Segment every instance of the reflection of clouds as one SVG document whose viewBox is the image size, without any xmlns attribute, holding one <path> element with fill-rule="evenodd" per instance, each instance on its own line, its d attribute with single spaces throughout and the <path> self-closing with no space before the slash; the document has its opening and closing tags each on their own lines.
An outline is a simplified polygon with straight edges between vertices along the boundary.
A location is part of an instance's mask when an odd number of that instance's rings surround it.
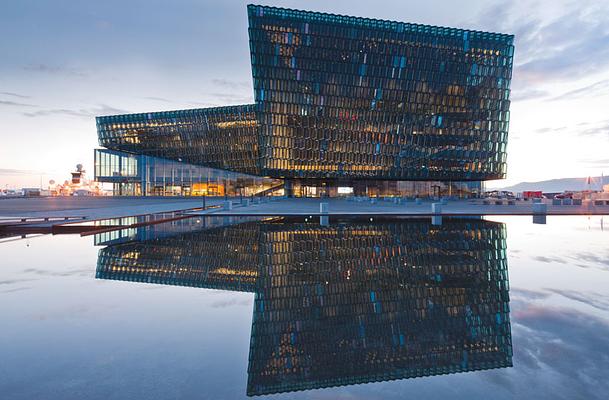
<svg viewBox="0 0 609 400">
<path fill-rule="evenodd" d="M 503 388 L 507 391 L 512 394 L 515 392 L 517 385 L 510 377 L 505 370 L 494 370 L 480 375 L 480 378 L 492 384 L 499 386 Z"/>
<path fill-rule="evenodd" d="M 507 372 L 518 384 L 518 391 L 529 394 L 532 388 L 542 391 L 533 397 L 576 399 L 602 398 L 602 394 L 609 392 L 609 383 L 604 375 L 609 366 L 609 323 L 605 320 L 569 308 L 547 307 L 531 304 L 530 299 L 531 295 L 530 291 L 513 290 L 513 295 L 511 319 L 514 342 L 514 368 Z"/>
<path fill-rule="evenodd" d="M 43 276 L 54 276 L 58 277 L 77 276 L 87 276 L 92 274 L 91 268 L 81 269 L 75 269 L 58 272 L 47 270 L 33 268 L 23 269 L 23 273 L 30 273 Z"/>
<path fill-rule="evenodd" d="M 601 255 L 589 252 L 581 252 L 573 255 L 572 257 L 574 260 L 583 261 L 599 265 L 603 269 L 607 269 L 609 266 L 609 251 L 605 255 Z"/>
</svg>

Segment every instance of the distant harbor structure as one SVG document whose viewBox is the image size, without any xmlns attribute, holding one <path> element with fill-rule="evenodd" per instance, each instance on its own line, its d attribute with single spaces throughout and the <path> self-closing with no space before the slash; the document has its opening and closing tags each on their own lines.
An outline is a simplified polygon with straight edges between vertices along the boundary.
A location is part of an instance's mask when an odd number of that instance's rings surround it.
<svg viewBox="0 0 609 400">
<path fill-rule="evenodd" d="M 21 191 L 13 190 L 4 194 L 10 196 L 39 197 L 44 196 L 99 196 L 105 194 L 102 185 L 94 180 L 88 179 L 83 164 L 76 164 L 75 170 L 71 172 L 71 180 L 66 180 L 62 183 L 58 183 L 53 179 L 49 180 L 47 188 L 43 188 L 41 183 L 40 187 L 24 187 Z"/>
<path fill-rule="evenodd" d="M 63 184 L 56 184 L 53 180 L 49 181 L 49 195 L 54 196 L 96 196 L 104 194 L 101 185 L 101 184 L 93 180 L 88 179 L 83 165 L 79 163 L 74 171 L 71 172 L 71 180 L 69 181 L 65 180 Z"/>
</svg>

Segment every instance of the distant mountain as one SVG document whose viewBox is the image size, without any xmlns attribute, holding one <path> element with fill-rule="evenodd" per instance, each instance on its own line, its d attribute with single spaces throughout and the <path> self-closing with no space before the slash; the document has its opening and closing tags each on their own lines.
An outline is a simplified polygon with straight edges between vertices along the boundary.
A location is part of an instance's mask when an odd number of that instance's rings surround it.
<svg viewBox="0 0 609 400">
<path fill-rule="evenodd" d="M 539 190 L 550 193 L 568 191 L 579 191 L 588 189 L 587 178 L 583 177 L 584 178 L 566 178 L 556 179 L 534 182 L 523 182 L 510 186 L 496 189 L 516 192 L 520 192 L 528 190 Z M 591 182 L 590 189 L 595 190 L 602 190 L 601 177 L 591 177 Z M 609 177 L 605 176 L 604 179 L 604 185 L 609 184 Z"/>
</svg>

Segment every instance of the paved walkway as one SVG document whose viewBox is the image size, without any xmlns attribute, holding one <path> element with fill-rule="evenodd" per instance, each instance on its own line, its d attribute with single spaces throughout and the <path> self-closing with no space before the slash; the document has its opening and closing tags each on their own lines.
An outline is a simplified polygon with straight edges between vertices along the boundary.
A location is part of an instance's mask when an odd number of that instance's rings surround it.
<svg viewBox="0 0 609 400">
<path fill-rule="evenodd" d="M 19 217 L 39 218 L 44 217 L 84 217 L 88 219 L 110 218 L 184 210 L 202 206 L 203 202 L 201 198 L 172 198 L 80 197 L 57 197 L 53 198 L 21 198 L 0 200 L 0 218 Z M 233 209 L 229 211 L 216 208 L 205 213 L 216 215 L 318 215 L 320 210 L 319 205 L 322 201 L 328 203 L 329 214 L 334 215 L 427 215 L 431 214 L 431 201 L 424 201 L 418 205 L 412 200 L 402 204 L 395 204 L 390 201 L 379 201 L 374 204 L 368 200 L 359 202 L 342 199 L 281 199 L 245 206 L 238 199 L 232 198 Z M 442 215 L 533 215 L 531 202 L 516 202 L 516 205 L 483 205 L 480 201 L 461 200 L 449 202 L 442 206 Z M 585 202 L 583 206 L 555 206 L 548 204 L 547 215 L 577 215 L 600 214 L 609 215 L 609 206 L 595 206 Z M 207 206 L 224 204 L 224 198 L 208 198 L 206 202 Z"/>
<path fill-rule="evenodd" d="M 379 201 L 373 204 L 369 200 L 359 202 L 342 199 L 282 199 L 258 204 L 252 204 L 246 207 L 235 207 L 230 211 L 223 210 L 211 211 L 212 215 L 320 215 L 320 202 L 328 203 L 329 215 L 428 215 L 432 213 L 431 207 L 432 201 L 424 201 L 417 205 L 413 200 L 400 204 L 396 204 L 390 201 Z M 514 205 L 483 205 L 480 200 L 454 200 L 442 206 L 442 215 L 533 215 L 533 207 L 531 202 L 519 201 Z M 592 214 L 609 215 L 609 206 L 595 206 L 589 203 L 579 206 L 554 206 L 547 203 L 547 215 L 587 215 Z"/>
</svg>

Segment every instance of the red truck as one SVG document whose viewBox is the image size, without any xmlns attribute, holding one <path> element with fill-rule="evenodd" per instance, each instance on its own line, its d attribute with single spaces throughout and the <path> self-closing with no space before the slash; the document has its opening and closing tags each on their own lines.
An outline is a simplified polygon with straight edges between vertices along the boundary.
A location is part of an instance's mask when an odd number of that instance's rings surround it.
<svg viewBox="0 0 609 400">
<path fill-rule="evenodd" d="M 528 199 L 541 198 L 543 197 L 542 192 L 543 191 L 523 191 L 522 196 L 524 199 Z"/>
</svg>

